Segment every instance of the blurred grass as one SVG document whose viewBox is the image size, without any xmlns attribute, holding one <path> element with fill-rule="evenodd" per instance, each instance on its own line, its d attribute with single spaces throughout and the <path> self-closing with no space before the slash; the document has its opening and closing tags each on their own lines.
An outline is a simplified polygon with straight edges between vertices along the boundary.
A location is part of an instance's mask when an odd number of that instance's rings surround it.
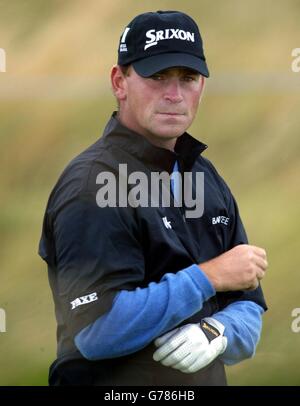
<svg viewBox="0 0 300 406">
<path fill-rule="evenodd" d="M 263 333 L 255 358 L 228 369 L 229 383 L 233 385 L 300 385 L 299 371 L 300 363 L 299 336 L 291 331 L 291 311 L 299 304 L 299 209 L 300 95 L 299 91 L 300 75 L 290 73 L 291 50 L 299 45 L 299 2 L 247 1 L 230 0 L 226 2 L 192 1 L 145 1 L 141 3 L 131 1 L 49 1 L 45 3 L 32 0 L 24 2 L 0 1 L 0 46 L 7 52 L 7 72 L 0 75 L 0 218 L 1 240 L 0 307 L 6 310 L 8 332 L 0 334 L 1 370 L 0 385 L 46 385 L 48 367 L 55 357 L 55 322 L 52 302 L 45 266 L 37 255 L 43 212 L 52 186 L 68 161 L 97 139 L 116 104 L 109 92 L 109 69 L 116 59 L 117 42 L 122 30 L 134 15 L 147 10 L 164 9 L 179 9 L 192 15 L 198 21 L 204 36 L 206 53 L 211 73 L 198 117 L 189 131 L 210 146 L 204 154 L 214 162 L 236 196 L 251 244 L 264 246 L 268 251 L 270 268 L 262 286 L 270 309 L 264 317 Z M 89 96 L 77 90 L 72 97 L 64 97 L 63 79 L 59 95 L 47 99 L 42 90 L 30 87 L 25 95 L 21 92 L 33 77 L 46 80 L 56 78 L 80 81 L 90 77 L 96 92 Z M 15 81 L 15 97 L 1 96 L 8 81 Z M 287 78 L 293 80 L 296 88 L 277 87 Z M 269 75 L 274 82 L 274 88 L 262 80 Z"/>
</svg>

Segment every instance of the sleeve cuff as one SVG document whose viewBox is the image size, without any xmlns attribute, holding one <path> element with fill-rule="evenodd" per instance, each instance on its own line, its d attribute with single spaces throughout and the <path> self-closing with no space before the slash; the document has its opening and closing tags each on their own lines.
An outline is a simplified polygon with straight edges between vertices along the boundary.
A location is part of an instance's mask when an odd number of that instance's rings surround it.
<svg viewBox="0 0 300 406">
<path fill-rule="evenodd" d="M 221 322 L 214 318 L 210 317 L 205 317 L 203 320 L 210 324 L 214 327 L 219 331 L 221 335 L 224 335 L 225 327 Z"/>
</svg>

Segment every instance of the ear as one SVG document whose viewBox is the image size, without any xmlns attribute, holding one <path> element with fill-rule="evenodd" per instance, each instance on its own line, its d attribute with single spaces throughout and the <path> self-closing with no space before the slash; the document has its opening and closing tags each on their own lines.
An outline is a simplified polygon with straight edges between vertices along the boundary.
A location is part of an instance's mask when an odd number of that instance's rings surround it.
<svg viewBox="0 0 300 406">
<path fill-rule="evenodd" d="M 111 73 L 111 83 L 113 92 L 115 96 L 119 101 L 124 100 L 126 99 L 127 93 L 126 78 L 118 65 L 114 65 L 112 68 Z"/>
<path fill-rule="evenodd" d="M 201 101 L 204 91 L 205 85 L 205 77 L 202 75 L 200 75 L 200 96 L 199 101 Z"/>
<path fill-rule="evenodd" d="M 205 78 L 202 74 L 200 77 L 201 91 L 201 96 L 203 92 L 204 91 L 205 83 Z"/>
</svg>

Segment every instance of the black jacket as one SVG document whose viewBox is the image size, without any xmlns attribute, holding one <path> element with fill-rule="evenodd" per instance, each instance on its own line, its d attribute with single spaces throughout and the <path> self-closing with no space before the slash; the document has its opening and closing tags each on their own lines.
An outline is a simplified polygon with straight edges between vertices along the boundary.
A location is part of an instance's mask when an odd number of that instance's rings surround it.
<svg viewBox="0 0 300 406">
<path fill-rule="evenodd" d="M 103 361 L 89 361 L 83 358 L 75 346 L 73 339 L 78 332 L 110 309 L 116 292 L 123 289 L 129 290 L 146 286 L 152 281 L 158 282 L 165 273 L 174 273 L 191 265 L 201 263 L 217 256 L 239 244 L 248 242 L 238 211 L 236 203 L 228 187 L 210 162 L 200 155 L 207 146 L 185 133 L 178 138 L 174 152 L 152 145 L 143 137 L 126 128 L 113 116 L 106 127 L 103 137 L 73 160 L 63 172 L 50 196 L 45 215 L 39 253 L 48 265 L 49 279 L 55 304 L 58 347 L 57 358 L 50 370 L 50 384 L 149 385 L 221 385 L 226 383 L 224 365 L 218 360 L 196 374 L 185 374 L 162 366 L 152 360 L 153 344 L 129 356 Z M 95 198 L 99 189 L 98 174 L 107 171 L 115 174 L 119 181 L 119 164 L 127 164 L 128 174 L 136 171 L 143 172 L 150 180 L 151 172 L 166 171 L 171 174 L 176 159 L 180 165 L 181 172 L 204 172 L 204 214 L 199 218 L 185 218 L 185 207 L 99 207 Z M 204 317 L 211 316 L 235 300 L 251 300 L 266 308 L 262 292 L 260 287 L 253 291 L 241 291 L 218 293 L 204 304 L 200 312 L 185 321 L 185 323 L 198 322 Z M 100 298 L 73 308 L 74 299 L 88 296 L 93 292 Z M 165 216 L 172 225 L 172 234 L 168 232 L 162 220 Z"/>
</svg>

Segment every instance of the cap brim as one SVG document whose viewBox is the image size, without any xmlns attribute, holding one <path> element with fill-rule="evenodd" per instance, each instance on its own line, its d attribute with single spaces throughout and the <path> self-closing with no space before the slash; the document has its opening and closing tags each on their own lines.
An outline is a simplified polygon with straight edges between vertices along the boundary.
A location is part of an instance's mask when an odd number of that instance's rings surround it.
<svg viewBox="0 0 300 406">
<path fill-rule="evenodd" d="M 196 71 L 205 77 L 209 77 L 209 72 L 205 61 L 200 58 L 190 54 L 178 53 L 167 53 L 165 54 L 160 54 L 156 55 L 133 62 L 132 64 L 135 70 L 140 76 L 144 77 L 148 77 L 160 71 L 173 67 L 183 67 L 192 69 Z"/>
</svg>

